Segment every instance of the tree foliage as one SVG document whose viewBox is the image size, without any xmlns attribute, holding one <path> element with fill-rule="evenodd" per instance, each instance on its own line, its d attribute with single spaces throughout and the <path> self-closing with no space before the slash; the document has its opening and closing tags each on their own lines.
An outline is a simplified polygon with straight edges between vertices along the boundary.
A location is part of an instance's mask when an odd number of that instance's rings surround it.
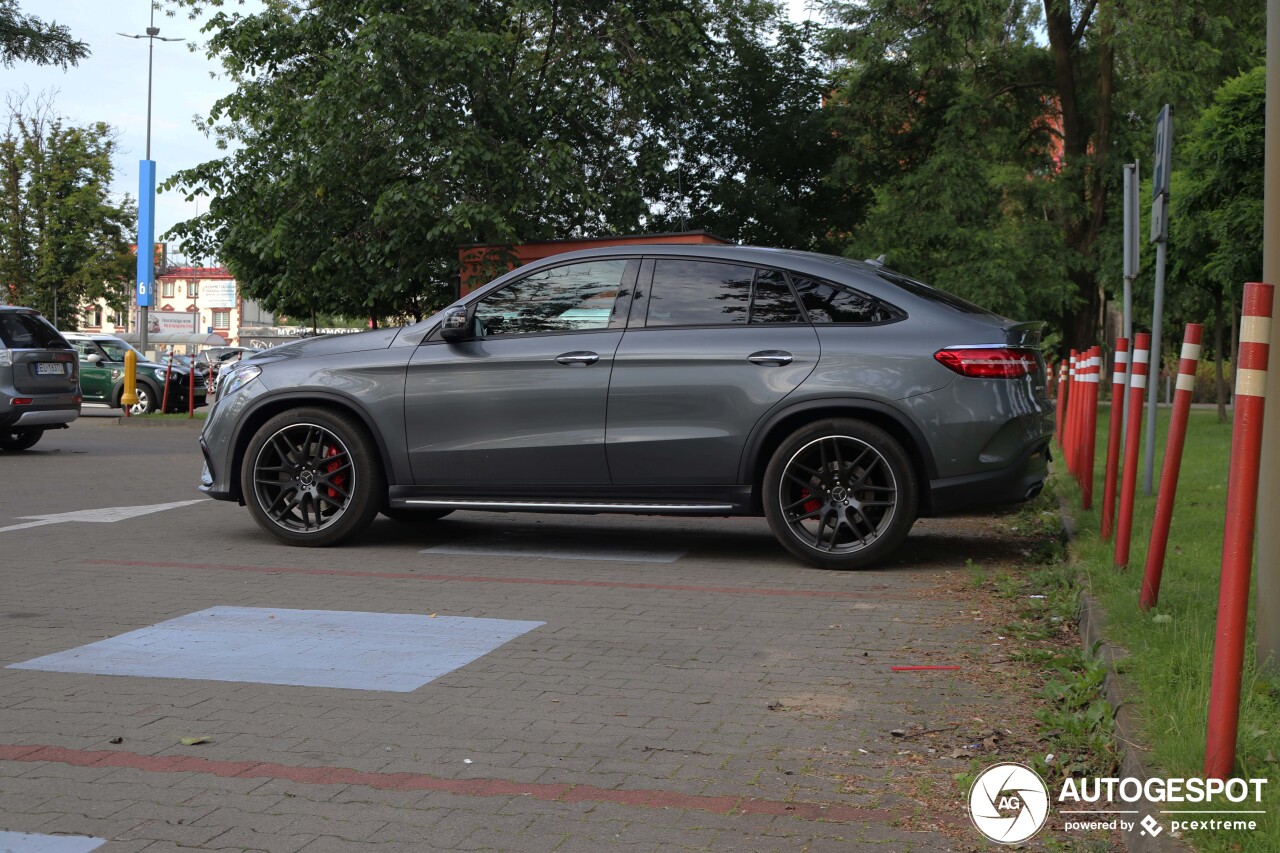
<svg viewBox="0 0 1280 853">
<path fill-rule="evenodd" d="M 645 169 L 653 169 L 685 111 L 682 96 L 707 44 L 702 4 L 688 0 L 486 0 L 317 0 L 304 6 L 271 0 L 260 13 L 245 15 L 215 7 L 207 25 L 211 53 L 219 57 L 237 89 L 217 104 L 209 121 L 224 142 L 234 144 L 227 157 L 177 174 L 164 187 L 212 197 L 207 214 L 174 228 L 190 252 L 220 257 L 236 274 L 249 294 L 278 312 L 307 314 L 317 302 L 324 310 L 360 315 L 420 314 L 445 300 L 460 245 L 476 242 L 496 244 L 636 229 L 645 211 Z"/>
<path fill-rule="evenodd" d="M 871 198 L 865 219 L 851 227 L 850 253 L 889 253 L 890 262 L 1005 312 L 1054 320 L 1069 347 L 1097 342 L 1102 298 L 1119 277 L 1118 258 L 1120 164 L 1150 151 L 1152 124 L 1159 104 L 1172 102 L 1180 116 L 1195 116 L 1219 81 L 1256 61 L 1260 53 L 1261 3 L 1256 0 L 1145 0 L 1140 4 L 1109 0 L 937 0 L 923 4 L 898 0 L 831 3 L 833 50 L 843 59 L 832 124 L 848 147 L 831 179 Z"/>
<path fill-rule="evenodd" d="M 136 223 L 136 207 L 127 196 L 121 203 L 113 200 L 110 188 L 114 173 L 115 140 L 110 127 L 102 122 L 83 127 L 69 125 L 56 115 L 47 99 L 8 101 L 7 120 L 0 138 L 0 284 L 7 285 L 9 301 L 37 308 L 60 328 L 76 328 L 80 302 L 104 298 L 117 310 L 128 306 L 135 260 L 129 240 Z"/>
<path fill-rule="evenodd" d="M 655 160 L 666 162 L 660 183 L 649 192 L 648 223 L 656 230 L 704 229 L 736 242 L 796 249 L 831 251 L 839 249 L 839 236 L 857 210 L 857 198 L 827 179 L 841 148 L 829 130 L 823 103 L 830 92 L 830 72 L 821 49 L 821 28 L 814 24 L 798 25 L 787 20 L 779 7 L 771 3 L 730 3 L 711 17 L 711 43 L 691 77 L 688 110 L 674 136 L 674 146 L 654 151 Z"/>
<path fill-rule="evenodd" d="M 59 25 L 55 22 L 46 23 L 34 16 L 23 15 L 16 0 L 0 0 L 0 66 L 8 68 L 20 61 L 33 62 L 40 65 L 59 65 L 66 68 L 89 56 L 90 52 L 87 44 L 74 38 L 67 27 Z"/>
</svg>

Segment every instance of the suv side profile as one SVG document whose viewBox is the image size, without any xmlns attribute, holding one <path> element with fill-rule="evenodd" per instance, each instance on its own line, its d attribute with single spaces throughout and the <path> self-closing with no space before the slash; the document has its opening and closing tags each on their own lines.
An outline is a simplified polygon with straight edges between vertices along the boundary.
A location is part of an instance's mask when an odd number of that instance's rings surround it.
<svg viewBox="0 0 1280 853">
<path fill-rule="evenodd" d="M 81 401 L 77 360 L 73 350 L 48 321 L 33 309 L 0 305 L 0 451 L 19 451 L 29 449 L 42 438 L 46 430 L 65 428 L 79 417 Z"/>
<path fill-rule="evenodd" d="M 84 402 L 101 403 L 121 409 L 124 387 L 124 356 L 133 346 L 112 335 L 68 332 L 63 334 L 79 354 L 81 385 Z M 169 378 L 168 412 L 187 411 L 188 382 L 189 369 L 176 363 L 171 367 L 148 360 L 139 353 L 136 368 L 136 391 L 139 401 L 129 409 L 135 415 L 158 411 L 162 405 L 167 371 Z M 195 407 L 204 405 L 205 390 L 203 378 L 196 382 Z"/>
<path fill-rule="evenodd" d="M 1042 323 L 1016 323 L 872 262 L 757 247 L 664 245 L 589 250 L 554 256 L 506 274 L 428 320 L 411 326 L 286 344 L 256 355 L 230 373 L 200 437 L 206 464 L 199 488 L 214 498 L 241 501 L 264 530 L 286 544 L 309 546 L 347 542 L 379 514 L 422 525 L 459 510 L 765 516 L 778 541 L 801 561 L 828 569 L 858 568 L 883 560 L 904 540 L 916 517 L 1021 501 L 1037 494 L 1045 480 L 1054 412 L 1039 346 Z"/>
</svg>

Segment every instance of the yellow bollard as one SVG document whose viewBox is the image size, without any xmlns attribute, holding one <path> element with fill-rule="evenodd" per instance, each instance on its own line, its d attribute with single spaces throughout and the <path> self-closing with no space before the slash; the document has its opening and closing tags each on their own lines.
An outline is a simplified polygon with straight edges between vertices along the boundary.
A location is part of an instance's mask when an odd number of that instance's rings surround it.
<svg viewBox="0 0 1280 853">
<path fill-rule="evenodd" d="M 138 403 L 138 398 L 136 392 L 136 373 L 137 355 L 131 348 L 125 354 L 124 385 L 121 402 L 126 417 L 130 416 L 131 407 Z"/>
</svg>

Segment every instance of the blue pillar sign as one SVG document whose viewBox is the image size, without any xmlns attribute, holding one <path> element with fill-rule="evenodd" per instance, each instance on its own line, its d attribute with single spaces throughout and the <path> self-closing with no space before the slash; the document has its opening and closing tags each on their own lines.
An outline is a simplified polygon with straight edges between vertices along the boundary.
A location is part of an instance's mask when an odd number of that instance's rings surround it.
<svg viewBox="0 0 1280 853">
<path fill-rule="evenodd" d="M 154 206 L 156 191 L 156 163 L 150 160 L 141 160 L 139 166 L 139 201 L 137 255 L 137 285 L 136 300 L 139 307 L 152 307 L 154 293 L 155 215 Z"/>
</svg>

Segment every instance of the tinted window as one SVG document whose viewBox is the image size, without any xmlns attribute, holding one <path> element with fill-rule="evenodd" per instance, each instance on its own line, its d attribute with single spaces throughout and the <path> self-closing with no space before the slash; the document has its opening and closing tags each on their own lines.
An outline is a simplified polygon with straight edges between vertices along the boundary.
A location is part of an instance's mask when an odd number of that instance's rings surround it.
<svg viewBox="0 0 1280 853">
<path fill-rule="evenodd" d="M 753 292 L 750 319 L 752 324 L 803 323 L 803 319 L 795 299 L 783 273 L 769 270 L 757 270 Z"/>
<path fill-rule="evenodd" d="M 67 345 L 53 327 L 39 315 L 7 311 L 0 313 L 0 341 L 5 348 L 20 349 L 67 349 Z"/>
<path fill-rule="evenodd" d="M 476 318 L 486 335 L 527 334 L 609 328 L 615 303 L 628 263 L 626 259 L 609 259 L 555 267 L 532 274 L 484 298 L 476 308 Z"/>
<path fill-rule="evenodd" d="M 798 295 L 811 321 L 817 323 L 875 324 L 889 322 L 902 317 L 901 312 L 875 299 L 846 286 L 822 280 L 800 277 L 795 277 L 793 281 Z"/>
<path fill-rule="evenodd" d="M 700 261 L 657 260 L 651 289 L 646 325 L 650 327 L 663 326 L 744 324 L 748 322 L 754 268 Z"/>
</svg>

